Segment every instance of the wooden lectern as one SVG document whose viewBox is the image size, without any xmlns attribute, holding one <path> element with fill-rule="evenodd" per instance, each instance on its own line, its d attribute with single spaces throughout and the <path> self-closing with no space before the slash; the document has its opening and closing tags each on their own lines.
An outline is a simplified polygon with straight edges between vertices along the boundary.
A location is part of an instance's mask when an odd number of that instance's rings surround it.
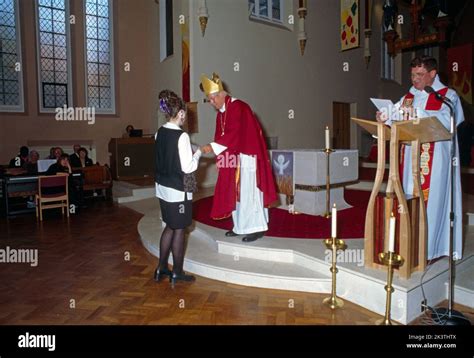
<svg viewBox="0 0 474 358">
<path fill-rule="evenodd" d="M 131 180 L 147 178 L 154 180 L 154 146 L 155 138 L 135 137 L 131 138 L 112 138 L 109 142 L 109 151 L 112 176 L 114 180 Z"/>
<path fill-rule="evenodd" d="M 426 208 L 421 188 L 420 173 L 420 146 L 424 143 L 450 140 L 451 136 L 447 129 L 442 125 L 436 117 L 431 117 L 414 120 L 393 122 L 391 128 L 381 123 L 356 118 L 352 118 L 356 123 L 372 134 L 377 136 L 378 143 L 378 154 L 376 175 L 366 214 L 365 231 L 365 266 L 387 269 L 379 263 L 378 253 L 388 251 L 388 240 L 389 218 L 392 212 L 397 218 L 395 251 L 405 259 L 405 264 L 399 268 L 399 277 L 408 279 L 413 271 L 422 271 L 426 268 L 427 254 L 427 227 Z M 400 159 L 400 144 L 412 145 L 412 155 L 413 195 L 406 195 L 403 189 L 399 171 Z M 390 141 L 390 153 L 389 176 L 385 195 L 380 194 L 381 187 L 385 170 L 385 150 L 387 141 Z"/>
</svg>

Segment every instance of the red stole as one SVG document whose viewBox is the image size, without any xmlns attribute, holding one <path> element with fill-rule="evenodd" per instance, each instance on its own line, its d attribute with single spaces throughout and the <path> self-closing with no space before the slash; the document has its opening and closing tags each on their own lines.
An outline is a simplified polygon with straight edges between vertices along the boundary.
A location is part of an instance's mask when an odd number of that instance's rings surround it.
<svg viewBox="0 0 474 358">
<path fill-rule="evenodd" d="M 256 175 L 257 187 L 263 192 L 264 206 L 268 207 L 277 200 L 275 184 L 265 140 L 260 124 L 249 106 L 244 102 L 240 100 L 231 101 L 230 95 L 225 99 L 226 107 L 225 113 L 217 112 L 214 142 L 227 147 L 227 149 L 216 157 L 218 173 L 212 209 L 210 215 L 212 219 L 217 220 L 229 217 L 235 209 L 240 196 L 240 164 L 239 157 L 240 153 L 256 158 Z"/>
<path fill-rule="evenodd" d="M 421 145 L 420 152 L 420 173 L 421 187 L 424 197 L 424 201 L 427 202 L 429 195 L 430 184 L 431 180 L 432 166 L 434 159 L 434 151 L 436 143 L 432 142 L 433 143 L 425 143 Z M 435 93 L 430 93 L 426 103 L 425 110 L 433 111 L 440 110 L 442 106 L 442 102 L 436 99 Z M 405 145 L 401 144 L 400 161 L 400 176 L 403 180 Z M 412 107 L 414 96 L 411 92 L 404 97 L 402 106 L 408 107 Z M 437 92 L 444 96 L 445 96 L 448 90 L 447 86 Z"/>
</svg>

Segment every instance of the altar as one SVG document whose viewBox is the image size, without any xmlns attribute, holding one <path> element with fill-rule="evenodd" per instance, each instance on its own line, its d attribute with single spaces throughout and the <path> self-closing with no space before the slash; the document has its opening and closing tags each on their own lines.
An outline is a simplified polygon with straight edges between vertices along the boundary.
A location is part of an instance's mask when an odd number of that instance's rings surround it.
<svg viewBox="0 0 474 358">
<path fill-rule="evenodd" d="M 327 154 L 321 150 L 313 149 L 288 149 L 286 150 L 270 150 L 270 155 L 280 201 L 280 208 L 311 215 L 324 215 L 326 211 Z M 330 154 L 329 178 L 330 182 L 330 207 L 335 203 L 338 211 L 352 207 L 344 199 L 344 186 L 358 180 L 358 150 L 336 150 Z"/>
</svg>

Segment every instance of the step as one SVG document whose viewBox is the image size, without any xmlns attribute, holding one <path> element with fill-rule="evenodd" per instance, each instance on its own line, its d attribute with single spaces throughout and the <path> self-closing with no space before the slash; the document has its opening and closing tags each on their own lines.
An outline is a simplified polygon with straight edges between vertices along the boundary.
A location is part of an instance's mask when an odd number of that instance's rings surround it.
<svg viewBox="0 0 474 358">
<path fill-rule="evenodd" d="M 474 266 L 471 266 L 456 274 L 454 290 L 454 301 L 459 304 L 472 308 L 474 308 Z"/>
<path fill-rule="evenodd" d="M 142 188 L 133 189 L 132 191 L 132 195 L 130 196 L 122 197 L 118 197 L 117 200 L 118 203 L 126 203 L 131 202 L 138 201 L 155 197 L 156 194 L 155 187 L 140 187 Z"/>
<path fill-rule="evenodd" d="M 113 197 L 115 202 L 120 203 L 127 203 L 155 197 L 155 186 L 140 186 L 130 183 L 122 181 L 114 181 L 113 192 Z"/>
<path fill-rule="evenodd" d="M 287 239 L 270 237 L 244 244 L 241 237 L 224 237 L 225 231 L 195 221 L 189 235 L 184 268 L 188 271 L 200 276 L 233 284 L 255 287 L 294 291 L 329 293 L 331 289 L 330 267 L 325 245 L 321 240 Z M 350 253 L 363 253 L 364 243 L 361 239 L 348 239 L 344 256 L 338 259 L 338 273 L 337 278 L 338 296 L 372 311 L 383 315 L 385 308 L 386 290 L 386 271 L 368 268 L 363 265 L 363 257 L 355 259 Z M 422 272 L 415 272 L 410 280 L 404 280 L 395 275 L 393 285 L 395 290 L 392 299 L 397 304 L 392 306 L 392 317 L 395 321 L 406 324 L 419 316 L 422 297 L 420 283 Z M 443 288 L 448 280 L 447 259 L 445 258 L 434 263 L 424 278 L 424 291 L 431 306 L 445 300 L 447 291 Z M 159 240 L 163 226 L 161 222 L 159 208 L 145 212 L 137 227 L 142 242 L 146 249 L 155 256 L 159 258 Z M 468 305 L 472 298 L 472 286 L 464 285 L 464 280 L 472 280 L 473 273 L 464 271 L 474 267 L 474 258 L 471 247 L 467 244 L 465 257 L 457 266 L 456 302 Z"/>
<path fill-rule="evenodd" d="M 360 161 L 360 163 L 359 167 L 366 168 L 372 168 L 376 169 L 377 167 L 377 163 L 375 162 Z M 389 169 L 389 165 L 387 162 L 384 167 L 388 170 Z"/>
<path fill-rule="evenodd" d="M 128 183 L 120 181 L 114 181 L 113 184 L 113 193 L 114 197 L 120 197 L 131 196 L 133 195 L 132 190 L 134 188 L 129 186 Z"/>
<path fill-rule="evenodd" d="M 311 271 L 322 272 L 328 271 L 329 264 L 323 261 L 305 254 L 301 251 L 289 249 L 285 249 L 276 247 L 271 248 L 255 246 L 258 242 L 253 245 L 246 244 L 242 244 L 239 237 L 237 242 L 223 241 L 217 240 L 218 250 L 220 254 L 232 256 L 234 259 L 241 258 L 264 261 L 275 262 L 282 264 L 291 264 Z"/>
<path fill-rule="evenodd" d="M 232 248 L 228 248 L 230 255 L 219 252 L 217 243 L 202 229 L 195 227 L 188 243 L 184 269 L 202 277 L 240 285 L 274 289 L 284 289 L 292 291 L 321 292 L 328 293 L 331 288 L 331 279 L 329 270 L 325 273 L 319 273 L 314 270 L 288 262 L 275 262 L 245 257 L 245 255 L 235 255 Z M 154 232 L 160 232 L 158 225 L 159 215 L 157 211 L 156 217 L 147 215 L 140 221 L 138 229 L 143 243 L 147 250 L 159 258 L 159 237 L 151 238 L 142 233 L 149 232 L 150 224 Z M 172 263 L 172 256 L 169 261 Z"/>
<path fill-rule="evenodd" d="M 373 181 L 364 180 L 360 180 L 358 183 L 346 186 L 345 189 L 358 190 L 368 191 L 372 191 L 374 185 Z M 385 192 L 387 184 L 386 182 L 382 182 L 380 190 L 380 192 Z"/>
</svg>

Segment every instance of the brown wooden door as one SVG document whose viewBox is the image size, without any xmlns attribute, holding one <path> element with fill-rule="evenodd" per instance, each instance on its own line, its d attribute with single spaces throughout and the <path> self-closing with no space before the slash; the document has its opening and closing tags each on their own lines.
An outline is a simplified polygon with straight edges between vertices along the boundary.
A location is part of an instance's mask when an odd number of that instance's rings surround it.
<svg viewBox="0 0 474 358">
<path fill-rule="evenodd" d="M 336 149 L 350 149 L 350 103 L 333 102 L 333 147 Z"/>
</svg>

